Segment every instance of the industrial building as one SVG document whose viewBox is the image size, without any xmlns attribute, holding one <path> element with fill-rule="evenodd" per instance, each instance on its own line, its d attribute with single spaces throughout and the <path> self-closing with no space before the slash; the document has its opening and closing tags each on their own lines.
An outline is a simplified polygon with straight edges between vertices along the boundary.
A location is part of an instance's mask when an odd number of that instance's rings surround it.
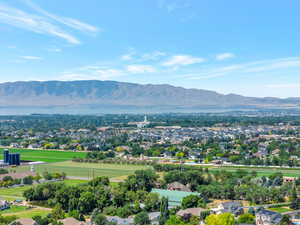
<svg viewBox="0 0 300 225">
<path fill-rule="evenodd" d="M 18 153 L 10 153 L 9 150 L 5 149 L 3 153 L 3 157 L 4 161 L 2 161 L 6 164 L 11 165 L 16 165 L 16 166 L 20 165 L 20 154 Z"/>
</svg>

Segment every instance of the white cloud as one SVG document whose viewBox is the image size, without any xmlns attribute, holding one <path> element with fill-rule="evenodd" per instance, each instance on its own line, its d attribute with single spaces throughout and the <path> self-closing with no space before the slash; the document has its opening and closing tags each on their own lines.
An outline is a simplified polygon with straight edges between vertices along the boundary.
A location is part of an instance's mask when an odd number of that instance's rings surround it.
<svg viewBox="0 0 300 225">
<path fill-rule="evenodd" d="M 283 70 L 284 73 L 286 70 L 295 69 L 300 71 L 300 57 L 290 57 L 286 58 L 283 58 L 257 61 L 245 63 L 229 65 L 230 66 L 220 67 L 208 68 L 194 71 L 191 73 L 185 74 L 185 77 L 191 79 L 206 79 L 218 77 L 222 77 L 228 75 L 236 74 L 243 75 L 250 75 Z"/>
<path fill-rule="evenodd" d="M 136 55 L 136 52 L 134 48 L 129 48 L 128 51 L 129 52 L 121 56 L 121 60 L 125 61 L 129 61 L 133 60 L 135 55 Z"/>
<path fill-rule="evenodd" d="M 233 58 L 236 56 L 232 53 L 221 53 L 216 55 L 216 60 L 221 61 L 232 58 Z"/>
<path fill-rule="evenodd" d="M 40 34 L 44 34 L 54 36 L 63 39 L 72 44 L 79 44 L 80 42 L 77 38 L 66 31 L 61 26 L 64 25 L 80 31 L 88 31 L 93 33 L 99 30 L 95 27 L 72 18 L 62 17 L 57 16 L 49 13 L 39 7 L 35 5 L 29 1 L 24 1 L 42 15 L 32 14 L 0 3 L 0 23 L 8 24 L 9 25 L 36 33 Z"/>
<path fill-rule="evenodd" d="M 287 84 L 269 84 L 264 87 L 269 88 L 282 89 L 295 88 L 300 88 L 300 84 L 298 83 L 289 83 Z"/>
<path fill-rule="evenodd" d="M 30 0 L 23 0 L 25 3 L 33 9 L 47 17 L 52 19 L 60 23 L 70 27 L 77 30 L 89 32 L 97 32 L 99 29 L 96 27 L 86 23 L 80 21 L 72 18 L 64 17 L 60 16 L 50 13 L 45 10 L 41 8 L 35 4 Z"/>
<path fill-rule="evenodd" d="M 110 80 L 121 76 L 126 75 L 126 71 L 120 70 L 122 69 L 110 68 L 105 66 L 93 65 L 90 65 L 82 67 L 73 69 L 73 70 L 63 72 L 60 78 L 58 79 L 67 80 Z"/>
<path fill-rule="evenodd" d="M 89 73 L 88 71 L 87 73 L 81 72 L 65 72 L 60 78 L 60 80 L 107 80 L 114 79 L 114 78 L 122 76 L 124 74 L 121 70 L 113 69 L 105 69 L 101 70 L 97 70 Z"/>
<path fill-rule="evenodd" d="M 153 66 L 147 65 L 129 65 L 128 64 L 127 69 L 128 72 L 136 74 L 137 73 L 149 73 L 156 72 L 156 70 Z"/>
<path fill-rule="evenodd" d="M 58 48 L 49 48 L 48 51 L 51 52 L 62 52 L 62 49 Z"/>
<path fill-rule="evenodd" d="M 177 55 L 173 56 L 169 59 L 161 64 L 164 66 L 168 66 L 166 67 L 173 66 L 182 66 L 194 64 L 199 63 L 201 63 L 205 61 L 205 59 L 197 57 L 195 57 L 188 55 Z"/>
<path fill-rule="evenodd" d="M 41 57 L 33 56 L 21 56 L 20 58 L 27 60 L 42 60 L 42 58 Z"/>
<path fill-rule="evenodd" d="M 97 70 L 96 73 L 99 77 L 101 79 L 105 80 L 110 79 L 124 75 L 124 72 L 118 69 L 104 69 L 100 70 Z"/>
<path fill-rule="evenodd" d="M 164 52 L 159 51 L 155 51 L 153 52 L 144 54 L 141 56 L 141 60 L 148 61 L 152 60 L 152 61 L 160 59 L 161 57 L 166 55 L 166 53 Z"/>
<path fill-rule="evenodd" d="M 187 0 L 158 0 L 158 7 L 162 9 L 166 9 L 168 13 L 171 13 L 177 10 L 186 8 L 190 8 L 191 6 Z"/>
<path fill-rule="evenodd" d="M 133 55 L 131 54 L 124 54 L 126 55 L 122 55 L 121 58 L 123 61 L 129 61 L 133 59 Z"/>
<path fill-rule="evenodd" d="M 154 61 L 158 60 L 162 57 L 166 55 L 168 55 L 164 52 L 160 51 L 155 51 L 147 53 L 141 54 L 143 53 L 138 53 L 134 48 L 130 48 L 127 53 L 121 56 L 121 60 L 126 61 L 144 62 L 149 61 Z"/>
</svg>

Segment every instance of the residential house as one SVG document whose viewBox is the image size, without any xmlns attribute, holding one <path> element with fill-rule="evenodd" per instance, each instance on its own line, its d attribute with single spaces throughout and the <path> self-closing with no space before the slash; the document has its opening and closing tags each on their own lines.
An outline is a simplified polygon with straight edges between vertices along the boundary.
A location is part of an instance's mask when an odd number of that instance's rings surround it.
<svg viewBox="0 0 300 225">
<path fill-rule="evenodd" d="M 134 225 L 134 219 L 130 217 L 131 218 L 121 218 L 117 216 L 108 216 L 105 218 L 109 221 L 108 222 L 116 223 L 114 224 L 121 225 Z"/>
<path fill-rule="evenodd" d="M 11 223 L 9 224 L 11 225 L 15 223 L 18 223 L 22 225 L 39 225 L 37 222 L 30 218 L 20 218 L 22 219 L 18 219 L 14 221 Z"/>
<path fill-rule="evenodd" d="M 279 224 L 280 221 L 282 217 L 283 216 L 279 213 L 271 211 L 261 208 L 262 209 L 258 209 L 256 213 L 256 225 L 275 225 Z"/>
<path fill-rule="evenodd" d="M 152 213 L 148 213 L 148 215 L 152 225 L 157 225 L 159 224 L 159 220 L 161 213 L 159 212 L 150 212 Z"/>
<path fill-rule="evenodd" d="M 228 202 L 224 202 L 218 205 L 218 208 L 216 208 L 212 209 L 213 212 L 217 214 L 228 213 L 230 213 L 236 216 L 241 215 L 243 213 L 243 209 L 241 203 L 237 201 L 232 201 Z"/>
<path fill-rule="evenodd" d="M 207 209 L 199 208 L 186 208 L 188 209 L 180 210 L 176 213 L 176 215 L 181 217 L 183 218 L 187 218 L 193 216 L 200 217 L 201 212 L 207 211 Z"/>
<path fill-rule="evenodd" d="M 191 192 L 191 189 L 187 186 L 189 185 L 184 185 L 178 182 L 174 182 L 169 184 L 168 183 L 167 188 L 168 190 L 177 191 Z"/>
<path fill-rule="evenodd" d="M 60 222 L 64 225 L 88 225 L 90 224 L 82 221 L 80 221 L 74 218 L 70 217 L 68 218 L 67 218 L 59 220 L 59 222 Z"/>
<path fill-rule="evenodd" d="M 0 210 L 4 210 L 10 208 L 10 207 L 9 203 L 5 200 L 0 200 Z"/>
</svg>

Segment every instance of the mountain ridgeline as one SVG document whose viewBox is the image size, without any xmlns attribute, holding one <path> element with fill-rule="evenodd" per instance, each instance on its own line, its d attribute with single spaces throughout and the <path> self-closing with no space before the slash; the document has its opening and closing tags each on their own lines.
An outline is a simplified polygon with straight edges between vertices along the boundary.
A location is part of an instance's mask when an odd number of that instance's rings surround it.
<svg viewBox="0 0 300 225">
<path fill-rule="evenodd" d="M 53 81 L 39 82 L 35 81 L 29 82 L 13 82 L 0 84 L 0 114 L 4 114 L 13 111 L 17 114 L 24 113 L 107 113 L 158 112 L 191 112 L 217 110 L 265 109 L 300 109 L 300 98 L 289 98 L 285 99 L 271 98 L 259 98 L 247 97 L 233 94 L 225 95 L 212 91 L 197 89 L 187 89 L 180 87 L 176 87 L 169 85 L 154 85 L 150 84 L 144 85 L 129 83 L 110 81 L 100 81 L 93 80 L 89 81 Z"/>
</svg>

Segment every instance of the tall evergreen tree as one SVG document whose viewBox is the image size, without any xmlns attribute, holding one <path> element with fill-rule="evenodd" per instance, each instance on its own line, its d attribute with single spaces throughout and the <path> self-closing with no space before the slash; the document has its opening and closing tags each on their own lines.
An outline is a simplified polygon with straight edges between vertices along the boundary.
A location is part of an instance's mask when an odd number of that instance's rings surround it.
<svg viewBox="0 0 300 225">
<path fill-rule="evenodd" d="M 163 225 L 165 224 L 169 217 L 168 201 L 168 198 L 164 197 L 162 197 L 160 204 L 160 212 L 159 225 Z"/>
</svg>

